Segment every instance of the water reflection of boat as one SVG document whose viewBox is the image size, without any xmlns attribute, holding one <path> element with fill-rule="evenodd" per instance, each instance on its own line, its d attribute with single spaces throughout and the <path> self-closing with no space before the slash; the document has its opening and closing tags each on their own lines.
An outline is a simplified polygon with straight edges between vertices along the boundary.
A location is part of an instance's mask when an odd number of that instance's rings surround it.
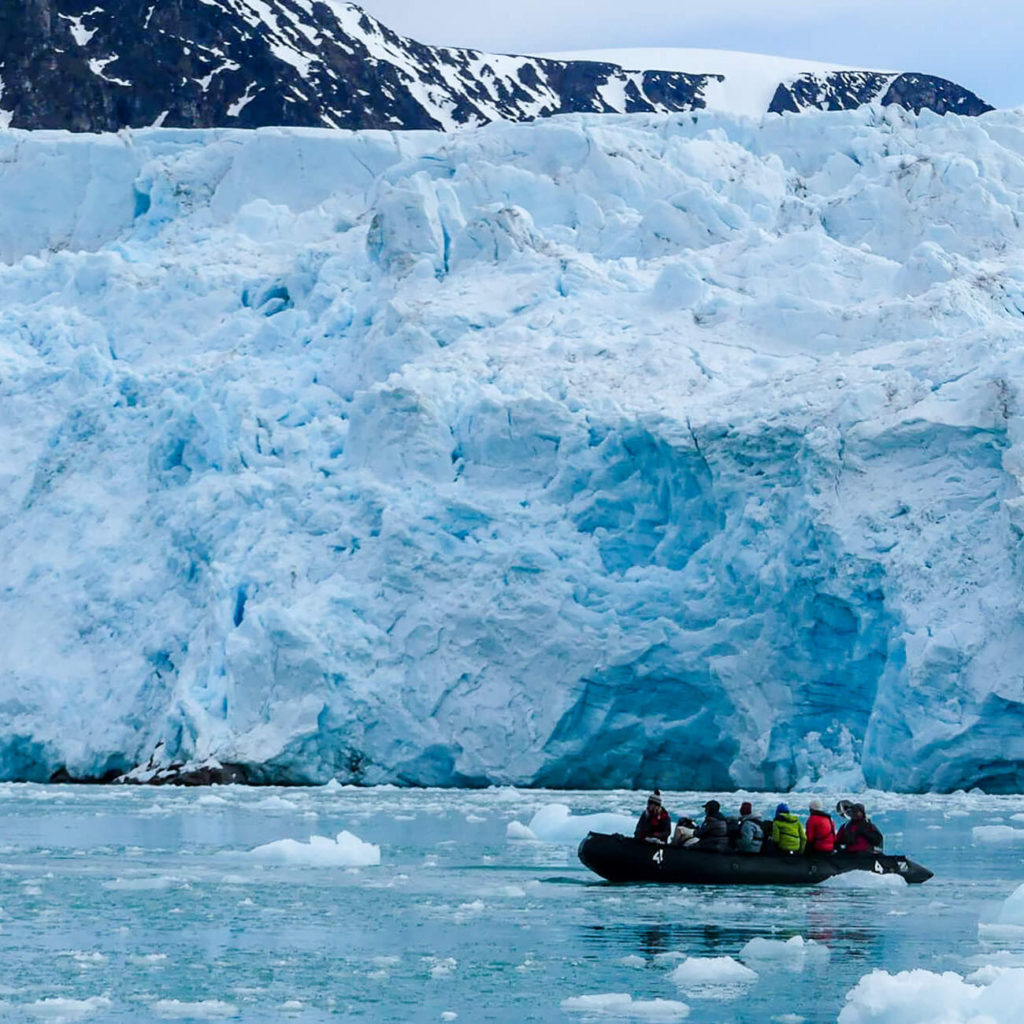
<svg viewBox="0 0 1024 1024">
<path fill-rule="evenodd" d="M 923 883 L 933 876 L 932 872 L 904 856 L 878 853 L 838 853 L 818 856 L 725 853 L 651 844 L 626 836 L 590 832 L 580 843 L 577 854 L 584 865 L 602 877 L 613 882 L 653 882 L 693 884 L 774 885 L 809 885 L 846 872 L 865 871 L 885 875 L 899 875 L 909 883 Z"/>
</svg>

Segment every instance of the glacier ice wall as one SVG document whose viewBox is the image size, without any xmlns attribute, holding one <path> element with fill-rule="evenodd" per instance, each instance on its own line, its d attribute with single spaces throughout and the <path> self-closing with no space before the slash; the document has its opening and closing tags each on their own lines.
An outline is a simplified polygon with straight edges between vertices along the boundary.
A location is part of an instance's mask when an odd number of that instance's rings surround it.
<svg viewBox="0 0 1024 1024">
<path fill-rule="evenodd" d="M 1024 669 L 1021 351 L 1024 317 L 1024 113 L 1002 112 L 971 120 L 877 109 L 750 121 L 710 115 L 559 118 L 452 134 L 153 130 L 92 137 L 0 131 L 0 622 L 0 778 L 97 777 L 148 761 L 215 757 L 272 780 L 593 786 L 781 787 L 826 780 L 907 789 L 1024 786 Z"/>
</svg>

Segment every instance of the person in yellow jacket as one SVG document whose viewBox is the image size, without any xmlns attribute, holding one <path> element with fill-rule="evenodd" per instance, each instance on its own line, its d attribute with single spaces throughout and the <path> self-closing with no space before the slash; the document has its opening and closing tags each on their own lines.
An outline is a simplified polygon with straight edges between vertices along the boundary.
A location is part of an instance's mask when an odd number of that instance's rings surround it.
<svg viewBox="0 0 1024 1024">
<path fill-rule="evenodd" d="M 772 841 L 775 847 L 779 852 L 789 854 L 802 853 L 805 847 L 806 839 L 804 828 L 798 817 L 790 812 L 786 804 L 782 803 L 777 806 L 772 828 Z"/>
</svg>

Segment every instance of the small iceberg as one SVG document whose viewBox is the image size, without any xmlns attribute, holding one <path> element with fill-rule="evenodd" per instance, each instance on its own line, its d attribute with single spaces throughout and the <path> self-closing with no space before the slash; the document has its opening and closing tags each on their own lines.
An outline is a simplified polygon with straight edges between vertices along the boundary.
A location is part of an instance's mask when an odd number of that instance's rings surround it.
<svg viewBox="0 0 1024 1024">
<path fill-rule="evenodd" d="M 317 867 L 362 867 L 379 865 L 381 861 L 380 847 L 366 842 L 348 831 L 342 831 L 333 839 L 321 836 L 311 836 L 308 843 L 290 839 L 283 839 L 259 846 L 249 852 L 249 856 L 265 862 Z"/>
</svg>

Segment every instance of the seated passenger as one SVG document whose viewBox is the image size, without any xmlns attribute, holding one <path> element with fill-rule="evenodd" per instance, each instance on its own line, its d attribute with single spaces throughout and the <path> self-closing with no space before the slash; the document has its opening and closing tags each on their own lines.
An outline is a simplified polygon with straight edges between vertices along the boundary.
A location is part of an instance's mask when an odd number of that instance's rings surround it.
<svg viewBox="0 0 1024 1024">
<path fill-rule="evenodd" d="M 660 790 L 656 789 L 648 798 L 646 808 L 639 818 L 634 834 L 636 839 L 642 840 L 653 843 L 664 843 L 668 841 L 671 829 L 671 824 L 669 815 L 662 805 Z"/>
<path fill-rule="evenodd" d="M 761 853 L 764 836 L 763 823 L 753 813 L 751 802 L 743 802 L 740 807 L 739 825 L 736 840 L 736 848 L 739 852 L 748 853 Z"/>
<path fill-rule="evenodd" d="M 694 834 L 699 838 L 699 849 L 725 853 L 728 849 L 728 827 L 726 819 L 721 813 L 720 803 L 715 800 L 710 800 L 704 804 L 705 818 Z"/>
<path fill-rule="evenodd" d="M 678 820 L 670 841 L 671 846 L 694 847 L 698 845 L 699 841 L 695 834 L 696 828 L 695 822 L 690 817 L 680 817 Z"/>
<path fill-rule="evenodd" d="M 772 841 L 779 853 L 786 855 L 792 855 L 803 851 L 806 840 L 804 829 L 798 817 L 790 812 L 787 804 L 782 803 L 777 806 L 772 826 Z"/>
<path fill-rule="evenodd" d="M 816 797 L 811 799 L 809 806 L 810 814 L 805 827 L 806 839 L 805 852 L 809 854 L 814 853 L 821 853 L 830 854 L 834 852 L 836 836 L 834 825 L 831 816 L 825 812 L 822 801 Z"/>
<path fill-rule="evenodd" d="M 837 845 L 846 852 L 855 853 L 871 852 L 882 849 L 883 843 L 883 836 L 877 827 L 867 818 L 864 804 L 854 803 L 849 808 L 850 820 L 841 827 L 836 838 Z"/>
</svg>

